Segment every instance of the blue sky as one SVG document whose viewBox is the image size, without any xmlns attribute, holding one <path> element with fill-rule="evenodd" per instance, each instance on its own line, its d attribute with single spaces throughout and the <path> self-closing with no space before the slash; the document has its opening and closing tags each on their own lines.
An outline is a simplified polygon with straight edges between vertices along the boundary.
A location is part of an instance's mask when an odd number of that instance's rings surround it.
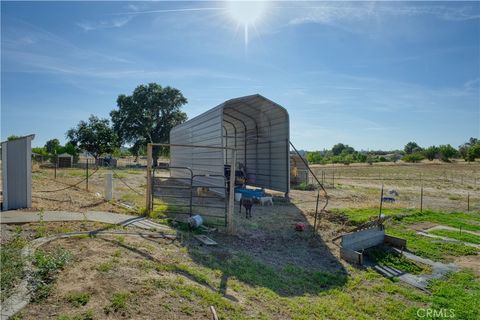
<svg viewBox="0 0 480 320">
<path fill-rule="evenodd" d="M 191 118 L 230 98 L 259 93 L 283 105 L 290 112 L 291 140 L 299 148 L 311 150 L 329 148 L 339 141 L 360 149 L 400 149 L 411 139 L 423 146 L 447 143 L 457 146 L 472 136 L 480 137 L 480 2 L 307 2 L 276 2 L 243 4 L 232 8 L 232 4 L 216 2 L 1 2 L 1 137 L 36 133 L 34 145 L 43 145 L 46 140 L 57 137 L 63 142 L 68 129 L 91 114 L 106 117 L 115 106 L 118 94 L 130 94 L 137 85 L 151 82 L 178 87 L 190 101 L 184 109 Z M 245 23 L 248 23 L 248 42 L 245 37 Z"/>
</svg>

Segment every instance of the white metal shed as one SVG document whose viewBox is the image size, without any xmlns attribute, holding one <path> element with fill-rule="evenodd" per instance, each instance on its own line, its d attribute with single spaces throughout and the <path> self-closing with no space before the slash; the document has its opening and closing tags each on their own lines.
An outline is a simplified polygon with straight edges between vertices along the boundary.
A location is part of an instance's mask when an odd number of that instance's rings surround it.
<svg viewBox="0 0 480 320">
<path fill-rule="evenodd" d="M 229 100 L 184 123 L 173 128 L 170 133 L 170 144 L 203 145 L 236 148 L 237 154 L 236 169 L 243 168 L 247 175 L 248 185 L 280 191 L 288 194 L 290 186 L 289 141 L 289 116 L 286 109 L 261 95 L 257 94 Z M 171 166 L 188 167 L 196 174 L 207 175 L 224 175 L 224 165 L 231 162 L 231 151 L 189 147 L 177 147 L 171 146 Z M 207 185 L 219 185 L 223 179 L 216 177 L 205 177 L 202 182 Z M 181 175 L 180 171 L 172 170 L 172 174 Z"/>
<path fill-rule="evenodd" d="M 31 208 L 32 200 L 31 194 L 32 190 L 32 179 L 31 156 L 31 142 L 34 138 L 34 134 L 8 141 L 1 142 L 2 160 L 2 193 L 3 197 L 2 210 L 8 210 L 22 208 Z"/>
</svg>

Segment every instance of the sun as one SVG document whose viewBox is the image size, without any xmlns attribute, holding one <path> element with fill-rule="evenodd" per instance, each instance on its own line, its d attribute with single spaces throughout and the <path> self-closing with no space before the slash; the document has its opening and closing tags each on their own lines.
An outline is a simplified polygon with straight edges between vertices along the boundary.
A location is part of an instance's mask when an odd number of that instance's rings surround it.
<svg viewBox="0 0 480 320">
<path fill-rule="evenodd" d="M 245 40 L 245 45 L 248 46 L 249 34 L 249 27 L 255 27 L 255 25 L 261 22 L 261 20 L 265 14 L 267 5 L 267 2 L 243 1 L 227 1 L 227 11 L 229 16 L 240 26 L 244 28 Z"/>
</svg>

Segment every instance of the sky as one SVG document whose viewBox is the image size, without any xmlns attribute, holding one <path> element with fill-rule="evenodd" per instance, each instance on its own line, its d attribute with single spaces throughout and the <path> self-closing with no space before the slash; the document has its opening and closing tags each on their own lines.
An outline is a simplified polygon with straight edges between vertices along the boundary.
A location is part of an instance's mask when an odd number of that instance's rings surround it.
<svg viewBox="0 0 480 320">
<path fill-rule="evenodd" d="M 118 94 L 131 94 L 136 86 L 153 82 L 178 88 L 189 101 L 184 110 L 191 118 L 231 98 L 258 93 L 284 106 L 290 114 L 291 141 L 301 150 L 327 150 L 340 141 L 361 150 L 400 149 L 411 140 L 422 146 L 450 144 L 456 147 L 472 137 L 480 137 L 480 2 L 243 2 L 11 2 L 1 1 L 1 140 L 12 134 L 18 135 L 37 134 L 32 145 L 41 146 L 49 139 L 58 138 L 64 144 L 66 131 L 92 114 L 106 118 L 115 107 Z"/>
</svg>

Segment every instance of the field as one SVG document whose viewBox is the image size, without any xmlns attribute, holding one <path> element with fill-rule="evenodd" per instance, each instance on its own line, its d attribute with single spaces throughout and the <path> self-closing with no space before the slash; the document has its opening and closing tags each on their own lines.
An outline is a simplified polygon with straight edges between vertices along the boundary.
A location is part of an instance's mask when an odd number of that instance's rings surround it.
<svg viewBox="0 0 480 320">
<path fill-rule="evenodd" d="M 316 172 L 335 172 L 335 188 L 329 183 L 327 190 L 329 197 L 328 211 L 321 214 L 318 231 L 312 230 L 316 191 L 291 190 L 291 203 L 278 202 L 272 207 L 254 206 L 252 219 L 246 220 L 243 214 L 235 214 L 236 236 L 227 236 L 220 230 L 209 235 L 219 246 L 202 246 L 188 230 L 176 229 L 177 241 L 123 236 L 80 237 L 54 240 L 38 249 L 33 262 L 36 271 L 32 276 L 44 285 L 35 287 L 35 299 L 16 315 L 16 319 L 149 319 L 157 318 L 170 319 L 211 319 L 210 305 L 215 307 L 220 319 L 419 319 L 429 310 L 453 310 L 455 319 L 480 319 L 480 249 L 476 244 L 480 235 L 479 185 L 474 184 L 480 173 L 480 164 L 451 163 L 444 164 L 391 165 L 315 167 Z M 332 239 L 378 216 L 382 179 L 386 191 L 394 189 L 400 194 L 395 204 L 384 204 L 383 213 L 393 217 L 386 225 L 386 233 L 406 239 L 408 250 L 418 256 L 445 263 L 456 263 L 460 270 L 430 283 L 426 293 L 397 280 L 385 278 L 371 269 L 350 265 L 339 258 L 339 247 Z M 96 210 L 101 211 L 140 213 L 144 204 L 145 175 L 141 169 L 115 170 L 115 202 L 102 201 L 104 175 L 109 170 L 101 169 L 89 177 L 89 189 L 87 193 L 83 169 L 61 169 L 54 180 L 52 169 L 34 168 L 34 209 L 84 211 Z M 18 258 L 20 249 L 34 238 L 79 230 L 93 230 L 107 227 L 101 224 L 84 222 L 70 223 L 31 223 L 20 225 L 2 225 L 2 301 L 25 275 L 21 270 L 25 262 Z M 381 262 L 416 273 L 429 272 L 427 268 L 375 252 Z M 418 189 L 420 172 L 424 187 L 424 211 L 419 213 Z M 160 214 L 155 217 L 158 222 L 170 224 L 168 217 Z M 307 226 L 304 232 L 295 231 L 294 224 L 300 222 Z M 79 182 L 78 187 L 46 193 L 41 191 L 61 189 Z M 470 193 L 470 212 L 463 200 Z"/>
</svg>

